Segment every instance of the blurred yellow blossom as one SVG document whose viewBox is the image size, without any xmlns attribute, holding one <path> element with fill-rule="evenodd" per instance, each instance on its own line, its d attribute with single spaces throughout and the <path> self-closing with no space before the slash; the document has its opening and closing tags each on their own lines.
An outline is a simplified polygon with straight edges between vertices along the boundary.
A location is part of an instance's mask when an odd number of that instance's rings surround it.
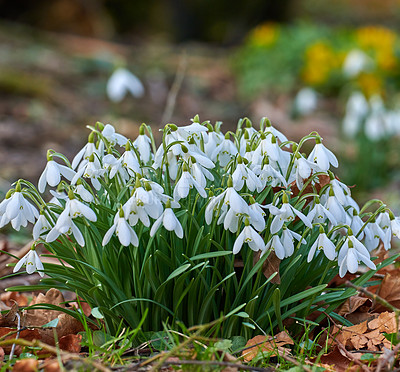
<svg viewBox="0 0 400 372">
<path fill-rule="evenodd" d="M 318 41 L 308 47 L 305 53 L 305 64 L 302 71 L 302 78 L 304 82 L 313 85 L 320 85 L 328 81 L 333 70 L 339 67 L 341 58 L 343 58 L 341 54 L 337 54 L 330 45 L 322 41 Z"/>
<path fill-rule="evenodd" d="M 365 73 L 365 72 L 360 74 L 357 78 L 357 82 L 361 90 L 368 99 L 372 96 L 377 95 L 383 96 L 384 92 L 382 79 L 377 75 L 372 73 Z"/>
<path fill-rule="evenodd" d="M 250 34 L 249 37 L 249 41 L 252 45 L 265 47 L 274 44 L 278 38 L 280 29 L 278 24 L 270 22 L 257 26 Z"/>
</svg>

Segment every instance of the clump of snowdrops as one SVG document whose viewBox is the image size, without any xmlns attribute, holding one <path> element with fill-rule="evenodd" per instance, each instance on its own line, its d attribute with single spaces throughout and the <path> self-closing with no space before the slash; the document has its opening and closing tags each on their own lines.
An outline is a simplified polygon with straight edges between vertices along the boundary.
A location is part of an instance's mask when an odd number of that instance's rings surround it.
<svg viewBox="0 0 400 372">
<path fill-rule="evenodd" d="M 380 201 L 372 200 L 361 209 L 353 199 L 349 188 L 335 177 L 330 168 L 339 166 L 335 155 L 323 145 L 321 137 L 315 131 L 297 143 L 290 141 L 264 117 L 256 130 L 248 118 L 239 120 L 236 132 L 221 133 L 221 123 L 200 122 L 197 115 L 188 126 L 167 124 L 162 131 L 162 142 L 157 149 L 150 127 L 143 124 L 136 140 L 130 140 L 115 131 L 113 125 L 97 123 L 91 130 L 87 143 L 70 162 L 65 156 L 50 149 L 47 154 L 47 164 L 36 187 L 28 181 L 18 180 L 0 204 L 0 227 L 10 223 L 16 231 L 32 222 L 34 243 L 30 252 L 15 265 L 15 273 L 25 264 L 27 273 L 39 272 L 44 277 L 35 289 L 54 287 L 74 291 L 102 314 L 108 330 L 113 334 L 121 324 L 134 328 L 141 322 L 144 331 L 160 331 L 163 323 L 174 324 L 179 321 L 188 326 L 207 323 L 222 317 L 223 321 L 216 332 L 224 336 L 247 335 L 283 326 L 282 320 L 292 316 L 303 317 L 315 310 L 331 311 L 352 292 L 348 288 L 327 292 L 325 284 L 337 274 L 357 273 L 361 263 L 371 270 L 356 279 L 356 284 L 364 284 L 377 268 L 369 254 L 382 242 L 386 250 L 390 248 L 392 235 L 400 236 L 400 220 Z M 35 249 L 41 244 L 59 260 L 60 264 L 42 263 Z M 307 157 L 301 151 L 305 141 L 313 141 L 316 145 Z M 47 202 L 43 195 L 49 185 L 52 198 Z"/>
</svg>

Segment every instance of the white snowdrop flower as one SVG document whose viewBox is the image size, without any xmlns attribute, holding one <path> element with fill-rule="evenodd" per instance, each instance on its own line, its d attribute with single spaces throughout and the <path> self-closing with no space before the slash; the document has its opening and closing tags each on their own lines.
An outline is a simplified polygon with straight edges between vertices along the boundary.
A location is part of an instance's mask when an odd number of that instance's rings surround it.
<svg viewBox="0 0 400 372">
<path fill-rule="evenodd" d="M 367 226 L 368 228 L 364 230 L 365 232 L 365 245 L 370 252 L 378 247 L 381 240 L 385 242 L 385 234 L 381 228 L 375 220 L 372 221 L 369 221 Z"/>
<path fill-rule="evenodd" d="M 353 138 L 357 135 L 361 128 L 363 120 L 357 115 L 353 113 L 347 112 L 346 113 L 342 122 L 342 129 L 344 134 L 348 137 Z"/>
<path fill-rule="evenodd" d="M 247 218 L 245 221 L 245 226 L 241 233 L 238 236 L 234 243 L 233 248 L 233 254 L 239 253 L 244 243 L 247 243 L 252 250 L 255 251 L 264 250 L 265 246 L 264 242 L 262 238 L 257 231 L 254 230 L 250 225 L 250 224 Z"/>
<path fill-rule="evenodd" d="M 154 223 L 150 231 L 150 236 L 153 237 L 156 233 L 160 226 L 163 225 L 166 230 L 170 231 L 174 231 L 178 238 L 183 239 L 183 230 L 182 226 L 177 218 L 171 208 L 171 203 L 167 202 L 164 212 L 161 215 Z"/>
<path fill-rule="evenodd" d="M 270 160 L 278 162 L 278 164 L 281 159 L 281 155 L 282 151 L 279 146 L 276 140 L 276 137 L 269 133 L 262 133 L 260 138 L 260 142 L 254 151 L 252 161 L 255 164 L 261 164 L 265 156 L 268 156 Z"/>
<path fill-rule="evenodd" d="M 239 227 L 239 223 L 244 214 L 235 212 L 232 208 L 224 208 L 217 222 L 217 224 L 219 224 L 223 223 L 224 227 L 225 230 L 229 230 L 230 232 L 235 233 L 238 231 Z"/>
<path fill-rule="evenodd" d="M 50 204 L 54 204 L 62 208 L 63 208 L 63 204 L 59 201 L 62 200 L 66 200 L 68 199 L 68 195 L 63 191 L 58 191 L 50 190 L 50 193 L 52 196 L 51 200 L 49 202 Z"/>
<path fill-rule="evenodd" d="M 394 217 L 393 213 L 392 215 L 391 213 L 390 219 L 391 229 L 393 236 L 398 237 L 396 238 L 400 239 L 400 217 Z"/>
<path fill-rule="evenodd" d="M 174 200 L 178 201 L 183 198 L 187 197 L 191 189 L 194 187 L 197 191 L 203 198 L 207 198 L 207 194 L 203 187 L 197 182 L 189 172 L 189 168 L 185 162 L 183 166 L 183 171 L 181 177 L 175 185 L 173 193 Z"/>
<path fill-rule="evenodd" d="M 319 223 L 323 224 L 327 218 L 331 223 L 332 225 L 336 225 L 338 224 L 336 219 L 332 213 L 322 205 L 320 203 L 318 197 L 315 201 L 315 205 L 314 206 L 309 212 L 307 215 L 308 219 L 313 223 Z"/>
<path fill-rule="evenodd" d="M 248 211 L 250 224 L 258 231 L 261 232 L 265 227 L 265 218 L 266 214 L 260 204 L 255 202 L 254 198 L 250 198 L 252 204 L 250 204 L 249 209 Z"/>
<path fill-rule="evenodd" d="M 347 55 L 344 61 L 343 66 L 343 73 L 349 77 L 354 77 L 358 75 L 362 72 L 368 69 L 372 62 L 369 56 L 362 51 L 358 49 L 352 49 Z"/>
<path fill-rule="evenodd" d="M 359 261 L 363 262 L 365 265 L 374 270 L 377 269 L 375 265 L 370 259 L 369 253 L 362 243 L 357 240 L 353 235 L 349 235 L 346 239 L 339 252 L 338 258 L 339 270 L 339 276 L 342 277 L 346 274 L 347 270 L 351 273 L 355 273 L 358 269 L 358 265 Z"/>
<path fill-rule="evenodd" d="M 209 158 L 213 159 L 212 155 L 217 147 L 222 143 L 224 139 L 224 135 L 220 133 L 214 131 L 210 125 L 208 136 L 208 140 L 204 147 L 205 153 Z"/>
<path fill-rule="evenodd" d="M 138 151 L 141 159 L 144 163 L 148 163 L 151 159 L 152 157 L 151 146 L 151 140 L 145 133 L 145 126 L 146 125 L 142 124 L 139 130 L 139 134 L 135 141 L 134 140 L 133 145 Z"/>
<path fill-rule="evenodd" d="M 52 228 L 49 222 L 44 214 L 45 213 L 41 211 L 40 215 L 33 228 L 33 237 L 36 241 L 39 237 L 44 238 L 51 229 Z"/>
<path fill-rule="evenodd" d="M 384 244 L 384 248 L 387 250 L 391 248 L 391 241 L 392 235 L 390 219 L 389 213 L 385 211 L 385 212 L 379 214 L 376 220 L 376 222 L 380 228 L 381 228 L 384 234 L 382 241 Z"/>
<path fill-rule="evenodd" d="M 317 165 L 311 162 L 303 157 L 299 154 L 297 154 L 298 156 L 294 161 L 293 169 L 297 187 L 298 187 L 300 191 L 303 187 L 304 185 L 304 180 L 309 178 L 313 172 L 317 172 L 319 170 L 318 169 Z"/>
<path fill-rule="evenodd" d="M 329 192 L 329 196 L 326 202 L 324 207 L 333 215 L 337 222 L 338 223 L 346 223 L 346 213 L 342 205 L 339 201 L 334 192 L 332 188 L 330 188 Z"/>
<path fill-rule="evenodd" d="M 44 268 L 42 263 L 38 255 L 34 249 L 31 249 L 25 256 L 21 258 L 14 268 L 13 271 L 14 273 L 19 271 L 24 264 L 26 267 L 26 271 L 29 275 L 37 271 L 42 278 L 44 275 Z"/>
<path fill-rule="evenodd" d="M 105 170 L 101 168 L 97 162 L 95 162 L 95 157 L 93 153 L 90 157 L 88 162 L 83 166 L 79 169 L 71 181 L 71 185 L 75 185 L 77 183 L 78 179 L 82 177 L 90 179 L 94 188 L 99 191 L 101 187 L 101 182 L 97 179 L 104 175 L 105 171 Z"/>
<path fill-rule="evenodd" d="M 112 154 L 106 154 L 102 160 L 103 166 L 103 170 L 104 168 L 108 172 L 108 176 L 110 179 L 114 178 L 117 173 L 121 176 L 122 180 L 126 181 L 129 177 L 127 171 L 124 167 L 123 164 L 123 160 L 122 158 L 118 159 Z"/>
<path fill-rule="evenodd" d="M 259 176 L 260 182 L 261 180 L 262 186 L 256 190 L 260 193 L 267 185 L 271 185 L 273 187 L 282 186 L 286 188 L 287 184 L 286 180 L 281 173 L 272 166 L 273 165 L 269 163 L 268 157 L 265 157 L 263 161 L 263 166 L 260 172 Z"/>
<path fill-rule="evenodd" d="M 290 230 L 285 226 L 283 226 L 282 236 L 281 236 L 280 240 L 284 249 L 285 254 L 284 257 L 290 257 L 294 252 L 294 239 L 301 241 L 302 244 L 305 244 L 306 242 L 300 235 Z"/>
<path fill-rule="evenodd" d="M 131 150 L 129 142 L 127 142 L 125 151 L 119 159 L 123 168 L 124 168 L 126 173 L 131 177 L 134 177 L 136 173 L 141 173 L 141 168 L 135 152 Z"/>
<path fill-rule="evenodd" d="M 318 96 L 316 91 L 311 88 L 307 87 L 301 89 L 297 94 L 294 100 L 293 104 L 295 112 L 301 115 L 307 115 L 313 112 L 317 108 L 318 102 Z"/>
<path fill-rule="evenodd" d="M 348 214 L 351 210 L 353 211 L 352 213 L 350 225 L 349 225 L 356 237 L 357 235 L 358 237 L 359 238 L 357 239 L 362 240 L 364 236 L 364 231 L 361 231 L 362 228 L 364 224 L 363 220 L 361 218 L 358 213 L 356 209 L 352 208 L 351 207 L 348 211 Z"/>
<path fill-rule="evenodd" d="M 130 198 L 127 203 L 125 203 L 123 207 L 124 213 L 125 216 L 129 216 L 127 218 L 129 225 L 134 226 L 138 223 L 139 219 L 143 224 L 144 226 L 149 227 L 150 225 L 150 220 L 149 215 L 143 205 L 138 205 L 135 198 Z M 160 215 L 163 212 L 161 211 Z"/>
<path fill-rule="evenodd" d="M 91 192 L 87 190 L 80 179 L 79 179 L 75 188 L 74 192 L 81 197 L 82 200 L 89 203 L 93 202 L 94 198 Z"/>
<path fill-rule="evenodd" d="M 238 154 L 237 164 L 236 168 L 232 175 L 233 186 L 238 192 L 242 189 L 245 183 L 247 188 L 251 191 L 253 191 L 257 188 L 262 188 L 262 183 L 250 168 L 243 163 L 242 157 Z"/>
<path fill-rule="evenodd" d="M 358 133 L 363 121 L 367 115 L 369 111 L 369 106 L 367 101 L 364 95 L 360 92 L 353 92 L 350 96 L 347 102 L 346 107 L 346 113 L 345 117 L 343 121 L 343 130 L 346 135 L 350 137 L 354 137 Z"/>
<path fill-rule="evenodd" d="M 71 196 L 73 196 L 73 194 L 71 191 L 70 195 L 71 195 L 66 205 L 69 205 L 70 209 L 70 214 L 71 218 L 82 217 L 84 217 L 90 221 L 94 222 L 97 221 L 97 217 L 94 211 L 88 206 L 74 197 L 71 200 Z"/>
<path fill-rule="evenodd" d="M 291 222 L 295 220 L 296 215 L 300 218 L 307 227 L 312 227 L 310 220 L 302 213 L 289 204 L 288 198 L 286 194 L 283 194 L 282 203 L 283 201 L 281 208 L 277 208 L 276 206 L 270 205 L 267 206 L 271 214 L 275 215 L 270 227 L 271 234 L 276 234 L 283 226 L 284 222 Z"/>
<path fill-rule="evenodd" d="M 329 168 L 329 164 L 335 167 L 338 167 L 338 162 L 336 156 L 328 149 L 321 143 L 321 137 L 316 137 L 316 143 L 313 149 L 309 155 L 308 160 L 317 164 L 321 171 L 327 171 Z"/>
<path fill-rule="evenodd" d="M 203 189 L 206 187 L 207 183 L 207 179 L 213 182 L 214 178 L 214 177 L 211 172 L 198 163 L 196 161 L 193 157 L 191 160 L 191 164 L 189 168 L 189 171 L 193 177 L 199 184 Z"/>
<path fill-rule="evenodd" d="M 272 135 L 280 140 L 280 142 L 285 142 L 288 140 L 286 136 L 271 125 L 271 123 L 269 119 L 265 117 L 264 116 L 261 120 L 261 125 L 264 125 L 264 132 L 265 134 L 270 133 L 272 133 Z"/>
<path fill-rule="evenodd" d="M 88 162 L 90 157 L 93 155 L 94 157 L 94 161 L 98 163 L 98 165 L 100 165 L 99 158 L 103 157 L 102 156 L 96 146 L 94 142 L 94 133 L 96 132 L 91 132 L 91 133 L 88 138 L 88 142 L 75 156 L 73 160 L 71 165 L 72 169 L 79 169 Z"/>
<path fill-rule="evenodd" d="M 219 163 L 221 167 L 225 167 L 232 159 L 238 152 L 238 150 L 234 144 L 229 138 L 229 134 L 227 133 L 221 143 L 215 148 L 210 157 L 212 161 L 219 161 Z"/>
<path fill-rule="evenodd" d="M 28 222 L 33 223 L 39 216 L 39 212 L 29 201 L 25 199 L 23 192 L 21 190 L 21 186 L 18 181 L 14 192 L 9 191 L 7 194 L 5 199 L 2 203 L 2 213 L 0 223 L 0 228 L 11 222 L 12 227 L 19 232 L 20 227 L 27 227 Z"/>
<path fill-rule="evenodd" d="M 121 244 L 122 245 L 127 247 L 131 244 L 136 247 L 138 247 L 139 243 L 138 237 L 132 227 L 129 225 L 124 216 L 124 213 L 121 207 L 114 217 L 114 223 L 106 233 L 104 236 L 102 243 L 102 247 L 108 244 L 111 238 L 114 233 L 118 238 Z"/>
<path fill-rule="evenodd" d="M 266 245 L 262 253 L 262 255 L 268 251 L 269 250 L 270 250 L 274 251 L 276 256 L 281 260 L 283 260 L 284 259 L 286 254 L 285 249 L 278 235 L 273 235 Z"/>
<path fill-rule="evenodd" d="M 368 139 L 372 141 L 378 141 L 384 137 L 386 136 L 385 123 L 384 118 L 381 114 L 372 113 L 365 121 L 365 133 Z"/>
<path fill-rule="evenodd" d="M 53 160 L 52 155 L 48 152 L 47 157 L 48 161 L 45 168 L 40 177 L 38 183 L 38 188 L 39 192 L 43 193 L 45 191 L 46 183 L 53 187 L 58 186 L 61 180 L 61 176 L 63 176 L 70 181 L 71 181 L 76 173 L 74 170 L 66 166 L 59 164 Z"/>
<path fill-rule="evenodd" d="M 171 179 L 174 180 L 176 179 L 179 167 L 177 157 L 178 156 L 174 154 L 172 150 L 167 152 L 166 157 L 164 155 L 164 151 L 162 143 L 157 150 L 155 155 L 154 162 L 152 166 L 155 169 L 159 169 L 166 170 L 166 167 L 168 167 L 168 172 Z M 179 155 L 179 150 L 178 153 Z"/>
<path fill-rule="evenodd" d="M 307 262 L 311 262 L 317 251 L 323 250 L 324 253 L 327 258 L 332 261 L 336 258 L 336 247 L 332 241 L 328 238 L 324 231 L 322 227 L 320 225 L 319 234 L 317 238 L 311 247 L 307 258 Z"/>
<path fill-rule="evenodd" d="M 120 146 L 125 146 L 128 141 L 126 137 L 118 133 L 117 134 L 114 127 L 110 124 L 106 124 L 101 132 L 102 135 L 113 147 L 116 143 Z"/>
<path fill-rule="evenodd" d="M 108 98 L 114 102 L 121 102 L 129 91 L 133 97 L 138 98 L 142 97 L 144 94 L 144 87 L 141 81 L 133 74 L 128 70 L 124 68 L 117 68 L 112 74 L 108 80 L 106 89 Z"/>
</svg>

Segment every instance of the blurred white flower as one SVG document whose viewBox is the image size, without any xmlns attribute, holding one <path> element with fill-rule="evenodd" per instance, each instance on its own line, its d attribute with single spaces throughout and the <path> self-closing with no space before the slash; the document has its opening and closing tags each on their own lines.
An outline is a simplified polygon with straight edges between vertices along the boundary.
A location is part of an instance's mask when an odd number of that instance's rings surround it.
<svg viewBox="0 0 400 372">
<path fill-rule="evenodd" d="M 133 97 L 138 98 L 142 97 L 144 94 L 144 87 L 141 81 L 133 74 L 125 68 L 117 68 L 112 74 L 109 79 L 107 83 L 107 94 L 109 99 L 114 102 L 118 102 L 122 101 L 128 92 L 132 94 Z"/>
<path fill-rule="evenodd" d="M 301 115 L 306 115 L 311 113 L 317 108 L 318 102 L 318 97 L 317 93 L 314 89 L 310 88 L 302 88 L 297 94 L 294 100 L 294 108 L 295 112 Z"/>
<path fill-rule="evenodd" d="M 346 57 L 343 64 L 343 73 L 349 77 L 354 77 L 360 74 L 361 72 L 366 71 L 372 62 L 371 58 L 362 51 L 357 49 L 354 49 L 349 52 Z"/>
</svg>

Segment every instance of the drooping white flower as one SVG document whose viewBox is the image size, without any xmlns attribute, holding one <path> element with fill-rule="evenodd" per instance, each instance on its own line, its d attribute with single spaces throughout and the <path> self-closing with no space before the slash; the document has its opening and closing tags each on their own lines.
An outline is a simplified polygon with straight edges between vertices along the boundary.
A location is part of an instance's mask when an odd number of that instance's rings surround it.
<svg viewBox="0 0 400 372">
<path fill-rule="evenodd" d="M 42 263 L 38 255 L 34 249 L 31 249 L 25 256 L 21 258 L 14 268 L 13 271 L 14 273 L 19 271 L 22 266 L 25 265 L 26 267 L 26 271 L 29 275 L 37 271 L 42 278 L 44 275 L 44 268 Z"/>
<path fill-rule="evenodd" d="M 171 208 L 171 203 L 167 202 L 164 212 L 161 215 L 154 223 L 150 231 L 150 236 L 153 237 L 156 233 L 160 226 L 163 225 L 166 230 L 170 231 L 174 231 L 178 238 L 183 239 L 183 229 L 181 224 L 175 215 Z"/>
<path fill-rule="evenodd" d="M 299 154 L 297 154 L 298 155 L 297 157 L 294 161 L 293 167 L 292 169 L 294 173 L 294 179 L 296 180 L 296 184 L 300 191 L 302 189 L 304 185 L 303 181 L 307 179 L 311 176 L 313 172 L 317 172 L 319 167 L 315 164 L 306 159 Z M 289 179 L 289 184 L 291 181 L 291 179 Z"/>
<path fill-rule="evenodd" d="M 87 190 L 80 179 L 79 179 L 75 188 L 74 192 L 81 197 L 84 201 L 89 203 L 93 202 L 94 198 L 91 192 Z"/>
<path fill-rule="evenodd" d="M 321 227 L 320 229 L 320 233 L 315 241 L 311 247 L 307 258 L 307 262 L 311 262 L 317 250 L 323 250 L 324 253 L 326 257 L 330 260 L 334 260 L 336 257 L 336 247 L 334 243 L 329 239 Z"/>
<path fill-rule="evenodd" d="M 273 165 L 269 163 L 268 157 L 265 157 L 263 161 L 264 166 L 263 164 L 261 171 L 260 169 L 259 178 L 261 182 L 261 187 L 257 189 L 258 192 L 262 191 L 267 185 L 271 185 L 273 187 L 282 186 L 286 188 L 287 184 L 286 180 L 281 173 L 272 166 Z M 256 173 L 256 169 L 255 167 L 255 171 Z"/>
<path fill-rule="evenodd" d="M 212 158 L 213 160 L 212 155 L 217 147 L 221 144 L 224 139 L 224 136 L 220 133 L 216 132 L 210 128 L 208 129 L 213 131 L 209 131 L 208 136 L 208 140 L 204 147 L 205 147 L 205 153 L 211 160 Z"/>
<path fill-rule="evenodd" d="M 103 138 L 105 138 L 113 147 L 116 143 L 120 146 L 125 146 L 128 141 L 126 137 L 118 133 L 117 134 L 114 127 L 110 124 L 106 124 L 101 132 Z"/>
<path fill-rule="evenodd" d="M 390 215 L 390 222 L 392 234 L 399 239 L 400 239 L 400 217 L 395 217 L 392 212 Z"/>
<path fill-rule="evenodd" d="M 93 154 L 93 161 L 97 162 L 97 163 L 100 167 L 100 163 L 99 160 L 102 156 L 101 152 L 96 148 L 96 144 L 94 142 L 94 133 L 96 132 L 91 132 L 91 133 L 88 138 L 88 143 L 84 145 L 84 146 L 75 156 L 73 160 L 71 165 L 72 169 L 79 169 L 89 161 L 89 159 Z"/>
<path fill-rule="evenodd" d="M 107 83 L 107 95 L 110 100 L 114 102 L 118 102 L 122 101 L 128 92 L 132 94 L 133 97 L 138 98 L 142 97 L 144 94 L 144 87 L 140 80 L 133 74 L 128 70 L 124 68 L 117 68 L 112 74 L 109 79 Z"/>
<path fill-rule="evenodd" d="M 243 187 L 245 183 L 247 188 L 251 191 L 253 191 L 257 188 L 258 189 L 262 187 L 262 183 L 250 168 L 244 164 L 241 156 L 239 154 L 237 161 L 238 162 L 235 170 L 232 175 L 233 186 L 235 190 L 240 191 Z"/>
<path fill-rule="evenodd" d="M 307 87 L 303 88 L 297 93 L 293 104 L 295 112 L 301 115 L 307 115 L 313 112 L 317 108 L 318 102 L 318 96 L 315 90 L 311 88 Z"/>
<path fill-rule="evenodd" d="M 119 174 L 123 181 L 129 179 L 128 173 L 126 169 L 124 168 L 123 164 L 123 160 L 122 158 L 118 159 L 112 154 L 107 154 L 102 158 L 103 167 L 107 172 L 108 170 L 108 176 L 110 179 L 114 178 L 116 174 Z"/>
<path fill-rule="evenodd" d="M 255 251 L 264 250 L 265 246 L 264 242 L 258 232 L 253 229 L 250 225 L 248 220 L 246 218 L 245 222 L 245 226 L 241 233 L 238 236 L 234 243 L 233 248 L 233 254 L 237 254 L 241 249 L 244 243 L 247 243 L 252 250 Z"/>
<path fill-rule="evenodd" d="M 365 245 L 369 252 L 375 249 L 379 246 L 380 240 L 385 241 L 385 234 L 382 229 L 374 219 L 373 221 L 369 221 L 367 227 L 364 231 L 365 231 Z"/>
<path fill-rule="evenodd" d="M 349 77 L 354 77 L 358 75 L 362 72 L 367 70 L 371 63 L 371 58 L 362 51 L 358 49 L 352 49 L 347 55 L 344 61 L 343 66 L 343 73 Z"/>
<path fill-rule="evenodd" d="M 238 152 L 238 150 L 234 144 L 229 138 L 229 134 L 226 134 L 224 139 L 222 141 L 214 150 L 211 155 L 211 160 L 215 162 L 215 161 L 219 161 L 219 163 L 221 167 L 225 167 L 232 159 Z"/>
<path fill-rule="evenodd" d="M 292 231 L 285 227 L 287 226 L 283 226 L 283 229 L 282 234 L 280 240 L 284 249 L 284 257 L 290 257 L 294 252 L 294 239 L 301 241 L 302 244 L 305 244 L 306 242 L 301 236 L 293 231 Z M 280 258 L 278 255 L 277 253 L 278 258 Z"/>
<path fill-rule="evenodd" d="M 193 157 L 191 160 L 191 164 L 189 170 L 189 171 L 193 177 L 199 184 L 202 188 L 205 188 L 207 184 L 207 179 L 213 182 L 214 178 L 214 177 L 210 171 L 198 163 L 197 162 Z"/>
<path fill-rule="evenodd" d="M 358 269 L 358 265 L 359 261 L 363 262 L 367 266 L 375 271 L 376 267 L 375 264 L 370 260 L 370 256 L 368 251 L 362 243 L 358 240 L 351 234 L 345 239 L 345 240 L 339 252 L 338 258 L 339 270 L 339 276 L 342 277 L 346 274 L 347 270 L 351 273 L 355 273 Z"/>
<path fill-rule="evenodd" d="M 268 242 L 265 247 L 265 248 L 262 253 L 263 254 L 270 250 L 274 251 L 276 256 L 281 260 L 285 259 L 286 253 L 285 248 L 282 243 L 280 237 L 276 234 L 272 236 L 272 237 Z"/>
<path fill-rule="evenodd" d="M 275 215 L 270 227 L 271 234 L 276 234 L 283 226 L 284 222 L 291 222 L 295 220 L 296 215 L 300 218 L 307 227 L 312 227 L 310 220 L 302 213 L 298 210 L 293 207 L 288 201 L 287 195 L 285 193 L 283 197 L 283 202 L 281 208 L 277 208 L 276 206 L 270 205 L 267 206 L 271 214 Z"/>
<path fill-rule="evenodd" d="M 376 220 L 376 222 L 380 228 L 381 228 L 384 235 L 383 236 L 382 242 L 384 243 L 384 248 L 387 250 L 391 248 L 391 241 L 392 235 L 391 226 L 391 222 L 389 213 L 385 211 L 385 212 L 379 214 Z"/>
<path fill-rule="evenodd" d="M 252 163 L 257 164 L 261 164 L 265 156 L 267 156 L 272 160 L 279 163 L 282 157 L 282 151 L 279 146 L 277 142 L 276 137 L 270 133 L 261 133 L 260 141 L 257 146 L 253 153 Z"/>
<path fill-rule="evenodd" d="M 354 137 L 358 132 L 369 111 L 369 106 L 367 101 L 364 95 L 360 92 L 353 92 L 350 96 L 347 102 L 346 107 L 346 112 L 345 117 L 343 121 L 343 130 L 346 135 L 350 137 Z"/>
<path fill-rule="evenodd" d="M 321 143 L 321 140 L 318 136 L 316 139 L 316 143 L 313 149 L 309 155 L 308 158 L 309 161 L 316 163 L 321 171 L 327 171 L 329 168 L 329 164 L 335 167 L 338 167 L 338 162 L 336 156 L 328 149 Z"/>
<path fill-rule="evenodd" d="M 175 185 L 173 193 L 174 200 L 178 201 L 183 198 L 187 197 L 191 189 L 194 187 L 197 191 L 203 198 L 207 198 L 207 194 L 203 187 L 197 182 L 189 172 L 188 168 L 186 163 L 184 163 L 182 175 L 178 181 Z"/>
<path fill-rule="evenodd" d="M 140 157 L 140 158 L 144 163 L 148 163 L 151 159 L 152 155 L 151 148 L 151 140 L 145 133 L 145 126 L 143 123 L 140 128 L 138 137 L 136 139 L 133 143 L 133 146 L 138 150 Z"/>
<path fill-rule="evenodd" d="M 266 214 L 260 204 L 255 202 L 255 200 L 252 200 L 248 210 L 250 223 L 257 231 L 261 232 L 265 227 L 265 218 Z"/>
<path fill-rule="evenodd" d="M 74 170 L 66 166 L 59 164 L 53 160 L 52 156 L 48 154 L 48 161 L 45 168 L 40 177 L 38 183 L 38 188 L 41 193 L 45 192 L 46 183 L 53 187 L 58 186 L 61 180 L 61 176 L 63 176 L 70 181 L 71 181 L 76 173 Z"/>
<path fill-rule="evenodd" d="M 124 213 L 122 208 L 116 213 L 114 219 L 114 223 L 106 233 L 103 238 L 102 245 L 104 246 L 109 243 L 111 238 L 114 233 L 118 238 L 122 246 L 128 246 L 131 244 L 136 247 L 138 247 L 139 243 L 138 237 L 132 227 L 128 223 L 125 218 Z"/>
<path fill-rule="evenodd" d="M 337 225 L 337 221 L 334 215 L 327 209 L 322 205 L 320 203 L 318 199 L 316 199 L 314 207 L 311 209 L 307 215 L 308 219 L 313 223 L 324 223 L 326 219 L 330 219 L 329 220 L 333 225 Z"/>
<path fill-rule="evenodd" d="M 346 217 L 347 215 L 342 205 L 336 196 L 332 188 L 329 191 L 329 196 L 324 206 L 334 217 L 336 219 L 337 223 L 346 223 Z"/>
<path fill-rule="evenodd" d="M 39 237 L 44 238 L 51 229 L 52 228 L 49 222 L 44 214 L 45 213 L 41 211 L 40 215 L 33 228 L 33 237 L 36 241 Z"/>
<path fill-rule="evenodd" d="M 269 119 L 265 117 L 264 116 L 261 120 L 261 121 L 260 125 L 264 126 L 264 132 L 267 136 L 268 133 L 272 133 L 272 135 L 280 140 L 280 142 L 285 142 L 287 141 L 287 137 L 282 133 L 274 127 L 272 125 Z"/>
<path fill-rule="evenodd" d="M 100 191 L 101 185 L 99 178 L 103 176 L 105 172 L 105 170 L 101 168 L 99 163 L 95 161 L 95 157 L 93 153 L 89 159 L 90 160 L 84 164 L 77 172 L 71 181 L 71 185 L 75 185 L 77 183 L 78 179 L 82 177 L 90 179 L 94 188 Z"/>
</svg>

